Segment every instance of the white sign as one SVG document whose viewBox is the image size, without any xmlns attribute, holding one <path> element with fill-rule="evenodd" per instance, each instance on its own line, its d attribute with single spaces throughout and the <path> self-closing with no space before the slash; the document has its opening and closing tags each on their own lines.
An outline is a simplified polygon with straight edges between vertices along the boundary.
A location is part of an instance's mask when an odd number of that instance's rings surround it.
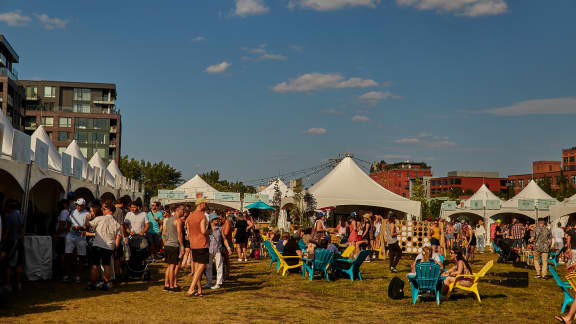
<svg viewBox="0 0 576 324">
<path fill-rule="evenodd" d="M 74 157 L 73 159 L 72 168 L 72 175 L 77 178 L 82 178 L 83 163 L 82 160 Z"/>
<path fill-rule="evenodd" d="M 48 145 L 40 139 L 36 139 L 34 155 L 35 164 L 39 167 L 44 169 L 48 169 Z"/>
<path fill-rule="evenodd" d="M 14 130 L 13 146 L 12 150 L 12 156 L 13 160 L 24 162 L 29 164 L 31 159 L 31 145 L 30 136 L 24 133 L 17 130 Z"/>
<path fill-rule="evenodd" d="M 72 160 L 70 155 L 63 152 L 62 152 L 61 156 L 62 164 L 62 175 L 67 176 L 71 176 L 72 174 Z"/>
</svg>

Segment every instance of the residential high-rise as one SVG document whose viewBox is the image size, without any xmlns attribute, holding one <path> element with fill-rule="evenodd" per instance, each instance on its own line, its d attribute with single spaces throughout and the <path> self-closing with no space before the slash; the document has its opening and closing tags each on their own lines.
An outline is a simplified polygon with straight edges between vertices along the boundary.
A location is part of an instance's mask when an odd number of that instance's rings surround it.
<svg viewBox="0 0 576 324">
<path fill-rule="evenodd" d="M 119 162 L 121 151 L 121 116 L 115 106 L 117 94 L 115 84 L 78 82 L 22 80 L 18 82 L 25 88 L 25 106 L 24 131 L 30 135 L 40 124 L 44 126 L 51 139 L 60 152 L 64 151 L 71 141 L 75 139 L 80 147 L 83 154 L 89 160 L 96 151 L 106 161 L 115 160 Z"/>
<path fill-rule="evenodd" d="M 0 107 L 2 111 L 12 123 L 15 129 L 21 129 L 22 121 L 24 114 L 23 106 L 24 98 L 24 90 L 18 83 L 18 75 L 13 65 L 19 62 L 19 57 L 18 55 L 4 36 L 0 34 Z"/>
</svg>

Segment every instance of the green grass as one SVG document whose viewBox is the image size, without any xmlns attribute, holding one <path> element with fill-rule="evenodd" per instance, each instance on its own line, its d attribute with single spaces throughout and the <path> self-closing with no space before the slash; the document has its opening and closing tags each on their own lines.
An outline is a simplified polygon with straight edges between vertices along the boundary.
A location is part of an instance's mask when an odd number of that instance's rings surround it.
<svg viewBox="0 0 576 324">
<path fill-rule="evenodd" d="M 533 279 L 534 271 L 516 268 L 511 265 L 495 264 L 490 273 L 480 285 L 480 291 L 483 299 L 480 305 L 471 294 L 457 290 L 451 298 L 438 306 L 431 300 L 412 305 L 408 283 L 405 287 L 405 298 L 401 300 L 392 300 L 387 297 L 388 284 L 393 275 L 386 270 L 387 262 L 380 261 L 362 265 L 363 281 L 353 281 L 342 279 L 332 282 L 316 279 L 312 282 L 302 279 L 300 275 L 293 274 L 283 277 L 268 269 L 268 262 L 263 260 L 239 264 L 234 261 L 232 272 L 233 277 L 222 289 L 215 291 L 208 290 L 202 298 L 186 298 L 185 293 L 169 293 L 162 291 L 163 265 L 154 265 L 154 279 L 159 279 L 149 283 L 133 282 L 115 286 L 110 292 L 98 292 L 86 291 L 84 285 L 54 282 L 26 283 L 24 291 L 10 298 L 0 309 L 0 322 L 78 322 L 82 321 L 99 322 L 194 322 L 215 323 L 219 322 L 290 323 L 416 323 L 553 323 L 562 303 L 562 294 L 552 278 L 546 281 Z M 529 288 L 512 288 L 501 285 L 497 280 L 504 279 L 501 274 L 511 272 L 529 272 Z M 484 254 L 471 266 L 478 271 L 494 255 Z M 399 267 L 399 277 L 405 280 L 410 260 L 404 259 Z M 180 286 L 189 286 L 189 278 L 187 273 L 180 278 Z"/>
</svg>

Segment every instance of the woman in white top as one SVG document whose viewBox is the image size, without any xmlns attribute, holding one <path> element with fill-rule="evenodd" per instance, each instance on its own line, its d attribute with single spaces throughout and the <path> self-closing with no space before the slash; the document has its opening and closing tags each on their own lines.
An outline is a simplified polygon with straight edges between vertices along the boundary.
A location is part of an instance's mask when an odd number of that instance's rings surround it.
<svg viewBox="0 0 576 324">
<path fill-rule="evenodd" d="M 561 222 L 558 222 L 556 227 L 553 228 L 551 232 L 552 232 L 552 241 L 553 247 L 556 251 L 557 252 L 561 250 L 564 246 L 564 242 L 563 241 L 565 233 L 561 226 Z"/>
</svg>

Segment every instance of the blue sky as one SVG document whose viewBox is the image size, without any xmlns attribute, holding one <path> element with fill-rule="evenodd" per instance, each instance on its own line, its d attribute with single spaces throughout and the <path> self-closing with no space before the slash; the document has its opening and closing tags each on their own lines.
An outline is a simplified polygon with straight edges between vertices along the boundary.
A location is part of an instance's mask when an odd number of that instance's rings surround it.
<svg viewBox="0 0 576 324">
<path fill-rule="evenodd" d="M 448 170 L 495 170 L 504 175 L 528 172 L 534 160 L 560 160 L 561 149 L 576 145 L 574 133 L 576 117 L 576 2 L 569 0 L 235 0 L 172 2 L 144 1 L 51 1 L 0 1 L 0 29 L 20 55 L 19 78 L 117 83 L 119 96 L 117 103 L 123 117 L 123 153 L 135 158 L 169 162 L 189 176 L 215 168 L 228 180 L 261 178 L 313 166 L 340 153 L 351 152 L 363 160 L 422 160 L 432 165 L 434 174 L 442 177 Z"/>
</svg>

